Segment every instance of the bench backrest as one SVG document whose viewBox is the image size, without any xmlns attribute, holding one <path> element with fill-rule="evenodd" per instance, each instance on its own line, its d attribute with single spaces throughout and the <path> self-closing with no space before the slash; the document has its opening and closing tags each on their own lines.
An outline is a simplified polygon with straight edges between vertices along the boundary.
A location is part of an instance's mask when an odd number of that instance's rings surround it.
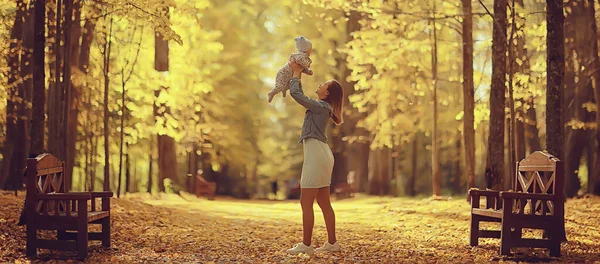
<svg viewBox="0 0 600 264">
<path fill-rule="evenodd" d="M 35 213 L 48 214 L 54 213 L 56 210 L 63 211 L 65 207 L 65 204 L 57 204 L 53 201 L 40 201 L 36 199 L 36 196 L 40 194 L 57 193 L 65 193 L 64 163 L 54 156 L 50 154 L 41 154 L 34 158 L 28 158 L 27 163 L 26 178 L 27 184 L 26 188 L 27 190 L 26 199 L 35 203 L 36 205 L 28 208 L 35 208 Z"/>
<path fill-rule="evenodd" d="M 564 179 L 564 166 L 562 161 L 548 153 L 540 151 L 536 151 L 517 163 L 515 176 L 514 190 L 518 192 L 541 194 L 548 194 L 556 196 L 556 204 L 552 202 L 529 201 L 530 207 L 529 211 L 538 214 L 554 214 L 556 206 L 564 206 L 562 202 L 563 197 Z M 517 207 L 522 212 L 526 204 L 517 203 Z M 559 205 L 557 201 L 561 201 Z"/>
</svg>

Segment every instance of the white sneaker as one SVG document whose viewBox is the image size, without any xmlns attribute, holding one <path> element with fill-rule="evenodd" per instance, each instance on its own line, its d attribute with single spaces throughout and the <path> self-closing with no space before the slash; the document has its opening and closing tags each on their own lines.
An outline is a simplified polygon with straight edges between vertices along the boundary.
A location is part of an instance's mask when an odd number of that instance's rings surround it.
<svg viewBox="0 0 600 264">
<path fill-rule="evenodd" d="M 341 247 L 339 245 L 337 241 L 333 244 L 328 243 L 330 242 L 326 242 L 323 246 L 316 249 L 315 251 L 318 252 L 336 252 L 341 251 Z"/>
<path fill-rule="evenodd" d="M 299 253 L 313 254 L 314 252 L 314 251 L 313 247 L 307 246 L 302 242 L 299 243 L 293 246 L 293 248 L 289 249 L 286 250 L 287 253 L 295 255 Z"/>
</svg>

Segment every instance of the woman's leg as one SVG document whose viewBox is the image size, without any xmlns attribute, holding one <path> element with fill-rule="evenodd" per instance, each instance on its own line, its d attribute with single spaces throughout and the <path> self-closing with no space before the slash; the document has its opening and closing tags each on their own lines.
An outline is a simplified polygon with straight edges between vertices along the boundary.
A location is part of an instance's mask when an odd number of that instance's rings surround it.
<svg viewBox="0 0 600 264">
<path fill-rule="evenodd" d="M 314 188 L 301 188 L 301 194 L 300 201 L 302 209 L 303 234 L 303 243 L 307 246 L 311 245 L 312 234 L 314 223 L 314 217 L 313 204 L 319 190 L 320 189 Z"/>
<path fill-rule="evenodd" d="M 328 237 L 328 242 L 333 245 L 336 241 L 335 224 L 335 214 L 330 201 L 330 188 L 328 185 L 327 187 L 319 188 L 317 195 L 317 202 L 320 207 L 322 211 L 326 226 Z"/>
</svg>

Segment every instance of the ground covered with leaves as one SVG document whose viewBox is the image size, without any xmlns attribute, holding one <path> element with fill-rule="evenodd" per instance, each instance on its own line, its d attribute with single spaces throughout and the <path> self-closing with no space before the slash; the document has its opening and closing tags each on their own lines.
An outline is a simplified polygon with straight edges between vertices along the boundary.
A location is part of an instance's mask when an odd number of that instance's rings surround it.
<svg viewBox="0 0 600 264">
<path fill-rule="evenodd" d="M 163 195 L 159 197 L 137 194 L 125 198 L 112 200 L 112 248 L 102 248 L 99 242 L 90 242 L 89 263 L 340 263 L 446 263 L 533 262 L 582 263 L 600 263 L 600 197 L 586 197 L 568 200 L 566 204 L 566 224 L 568 241 L 561 246 L 563 257 L 551 258 L 545 249 L 515 249 L 511 257 L 499 257 L 499 239 L 482 239 L 478 247 L 469 247 L 469 205 L 462 199 L 435 201 L 429 198 L 417 199 L 362 196 L 333 202 L 337 218 L 338 239 L 343 247 L 342 253 L 318 253 L 311 256 L 302 254 L 294 256 L 286 254 L 285 250 L 301 240 L 301 213 L 298 201 L 248 201 L 219 197 L 212 201 L 187 195 Z M 14 193 L 5 192 L 0 194 L 0 262 L 18 263 L 31 262 L 25 255 L 25 228 L 16 225 L 24 193 L 15 198 Z M 76 262 L 74 253 L 40 250 L 37 261 L 64 262 Z M 318 207 L 315 203 L 315 228 L 313 245 L 320 245 L 326 241 L 326 230 Z"/>
</svg>

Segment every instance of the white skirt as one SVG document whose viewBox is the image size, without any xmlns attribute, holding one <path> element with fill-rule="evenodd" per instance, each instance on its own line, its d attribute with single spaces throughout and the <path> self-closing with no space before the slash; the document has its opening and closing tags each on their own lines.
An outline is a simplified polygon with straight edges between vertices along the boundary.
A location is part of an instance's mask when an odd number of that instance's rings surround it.
<svg viewBox="0 0 600 264">
<path fill-rule="evenodd" d="M 303 140 L 303 145 L 304 159 L 301 176 L 301 180 L 300 184 L 301 188 L 320 188 L 330 186 L 334 162 L 333 154 L 329 146 L 325 143 L 314 138 L 308 138 Z"/>
</svg>

